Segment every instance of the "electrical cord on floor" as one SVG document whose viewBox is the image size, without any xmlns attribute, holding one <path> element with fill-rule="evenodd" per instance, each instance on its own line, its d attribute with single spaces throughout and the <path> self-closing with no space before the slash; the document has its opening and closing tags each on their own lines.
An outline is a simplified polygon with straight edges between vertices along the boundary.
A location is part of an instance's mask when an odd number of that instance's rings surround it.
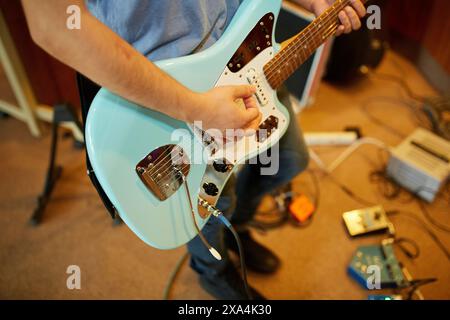
<svg viewBox="0 0 450 320">
<path fill-rule="evenodd" d="M 318 156 L 313 150 L 310 150 L 311 159 L 315 161 L 319 167 L 324 173 L 350 197 L 361 204 L 367 206 L 374 206 L 374 203 L 359 196 L 349 188 L 336 179 Z M 393 181 L 389 179 L 386 174 L 385 165 L 383 169 L 373 172 L 371 175 L 371 180 L 379 183 L 383 182 L 385 186 L 389 186 L 388 193 L 386 188 L 382 189 L 381 190 L 382 195 L 391 200 L 397 198 L 404 189 L 403 189 Z M 433 240 L 450 260 L 450 254 L 439 238 L 418 218 L 413 215 L 412 217 L 418 219 L 419 222 Z M 444 231 L 450 228 L 439 223 L 432 218 L 422 201 L 418 200 L 421 206 L 425 216 L 433 225 Z M 345 152 L 346 157 L 340 157 L 340 162 L 344 161 L 352 153 Z M 399 209 L 393 212 L 400 212 Z M 355 151 L 356 147 L 351 149 Z M 412 195 L 412 199 L 414 199 L 414 195 Z"/>
<path fill-rule="evenodd" d="M 390 81 L 398 84 L 404 90 L 408 97 L 409 97 L 414 100 L 421 102 L 422 102 L 427 98 L 424 96 L 415 94 L 413 91 L 404 79 L 404 78 L 395 75 L 389 74 L 379 73 L 381 72 L 369 71 L 368 75 L 373 78 L 378 78 L 378 79 Z"/>
<path fill-rule="evenodd" d="M 439 248 L 446 256 L 449 261 L 450 259 L 450 253 L 449 251 L 437 235 L 428 227 L 424 221 L 411 212 L 403 210 L 389 210 L 385 213 L 389 216 L 393 216 L 400 215 L 408 218 L 416 222 L 417 225 L 425 231 L 436 244 Z"/>
<path fill-rule="evenodd" d="M 217 218 L 228 228 L 233 235 L 238 246 L 240 261 L 242 277 L 246 294 L 249 300 L 252 300 L 252 296 L 249 287 L 247 277 L 247 271 L 243 249 L 240 239 L 238 234 L 229 221 L 222 213 L 218 213 Z M 189 256 L 189 252 L 185 252 L 180 258 L 177 263 L 175 267 L 171 273 L 168 281 L 164 289 L 163 298 L 165 300 L 169 300 L 170 292 L 174 282 L 181 268 Z"/>
<path fill-rule="evenodd" d="M 313 170 L 308 170 L 306 171 L 310 176 L 314 186 L 313 204 L 314 210 L 305 222 L 299 222 L 293 217 L 289 211 L 289 204 L 298 194 L 291 190 L 291 187 L 287 188 L 290 190 L 283 190 L 283 189 L 273 196 L 276 202 L 275 207 L 265 211 L 260 211 L 256 213 L 254 219 L 248 224 L 252 227 L 263 232 L 269 229 L 277 228 L 289 222 L 295 227 L 304 228 L 309 226 L 312 222 L 313 218 L 319 207 L 320 203 L 320 185 L 318 179 Z M 268 221 L 270 217 L 272 220 Z"/>
<path fill-rule="evenodd" d="M 399 84 L 406 94 L 410 101 L 402 97 L 390 97 L 378 96 L 372 97 L 362 103 L 362 110 L 370 120 L 376 124 L 399 137 L 404 138 L 405 135 L 392 126 L 385 123 L 387 121 L 382 121 L 371 113 L 369 109 L 370 104 L 375 102 L 388 103 L 407 106 L 410 110 L 412 115 L 417 119 L 419 125 L 429 130 L 446 139 L 450 139 L 450 122 L 448 116 L 450 112 L 450 96 L 424 96 L 415 94 L 411 88 L 403 78 L 392 74 L 385 74 L 369 70 L 368 75 L 373 78 L 390 81 Z"/>
<path fill-rule="evenodd" d="M 412 300 L 413 295 L 419 290 L 419 288 L 425 285 L 436 282 L 439 279 L 435 278 L 430 278 L 426 279 L 419 279 L 410 281 L 410 286 L 407 288 L 405 289 L 410 289 L 410 290 L 407 295 L 405 300 Z"/>
<path fill-rule="evenodd" d="M 366 138 L 362 138 L 356 141 L 351 145 L 337 158 L 333 161 L 331 165 L 327 167 L 318 155 L 310 147 L 309 151 L 310 157 L 327 176 L 334 183 L 341 188 L 342 191 L 357 202 L 363 205 L 368 206 L 374 206 L 374 203 L 363 198 L 359 196 L 348 187 L 342 183 L 336 178 L 332 174 L 334 170 L 346 160 L 352 154 L 361 146 L 367 144 L 376 146 L 381 149 L 389 152 L 389 147 L 382 142 L 376 139 L 367 137 Z"/>
<path fill-rule="evenodd" d="M 401 251 L 410 259 L 412 260 L 417 259 L 420 255 L 420 248 L 417 243 L 413 240 L 409 238 L 403 237 L 398 237 L 394 236 L 394 245 L 398 246 Z M 413 248 L 413 250 L 411 250 L 404 245 L 407 244 Z"/>
<path fill-rule="evenodd" d="M 334 183 L 341 188 L 341 190 L 351 198 L 362 205 L 370 207 L 377 205 L 373 202 L 369 201 L 358 195 L 348 187 L 339 181 L 333 176 L 329 175 L 330 180 Z"/>
<path fill-rule="evenodd" d="M 450 227 L 445 225 L 434 219 L 426 207 L 422 200 L 418 199 L 417 198 L 418 204 L 422 212 L 429 222 L 442 231 L 449 233 L 450 233 Z"/>
<path fill-rule="evenodd" d="M 165 286 L 163 296 L 163 300 L 169 300 L 170 296 L 171 289 L 181 268 L 189 256 L 189 252 L 186 251 L 179 259 L 174 269 L 173 269 Z"/>
<path fill-rule="evenodd" d="M 389 200 L 394 200 L 400 197 L 401 194 L 409 194 L 411 201 L 416 200 L 425 218 L 434 226 L 444 232 L 450 233 L 450 226 L 445 225 L 439 221 L 435 220 L 428 210 L 423 200 L 422 201 L 419 197 L 420 192 L 428 191 L 433 194 L 435 190 L 424 187 L 418 188 L 416 192 L 408 192 L 397 183 L 388 176 L 386 172 L 386 167 L 387 166 L 383 165 L 382 169 L 373 171 L 370 175 L 370 180 L 378 184 L 379 191 L 383 197 Z M 446 196 L 445 192 L 443 195 Z"/>
<path fill-rule="evenodd" d="M 376 103 L 388 104 L 398 106 L 404 106 L 408 107 L 414 116 L 417 120 L 420 126 L 426 126 L 423 120 L 417 115 L 423 112 L 421 108 L 416 105 L 416 103 L 410 102 L 402 98 L 382 96 L 375 96 L 367 99 L 361 103 L 361 110 L 372 122 L 388 131 L 394 135 L 402 139 L 406 138 L 407 134 L 400 131 L 393 126 L 387 124 L 386 120 L 382 120 L 374 115 L 370 107 Z"/>
</svg>

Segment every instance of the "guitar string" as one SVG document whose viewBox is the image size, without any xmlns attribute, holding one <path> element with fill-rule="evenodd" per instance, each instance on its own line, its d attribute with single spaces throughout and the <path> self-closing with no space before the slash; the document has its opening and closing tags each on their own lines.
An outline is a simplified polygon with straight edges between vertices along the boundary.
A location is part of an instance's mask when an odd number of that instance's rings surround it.
<svg viewBox="0 0 450 320">
<path fill-rule="evenodd" d="M 328 12 L 324 18 L 320 18 L 320 16 L 305 29 L 305 34 L 299 36 L 291 46 L 292 52 L 286 51 L 288 57 L 284 57 L 286 54 L 282 51 L 274 57 L 272 64 L 269 61 L 268 71 L 266 75 L 269 81 L 273 81 L 276 76 L 276 88 L 283 82 L 282 75 L 279 69 L 274 68 L 281 58 L 288 58 L 296 55 L 300 51 L 301 56 L 304 56 L 305 62 L 311 54 L 306 54 L 303 50 L 299 50 L 304 45 L 305 41 L 308 41 L 312 39 L 317 39 L 317 35 L 322 34 L 322 39 L 326 34 L 326 38 L 331 37 L 341 23 L 340 22 L 337 15 L 349 4 L 349 0 L 335 2 Z M 337 21 L 327 27 L 329 21 L 336 18 Z M 320 23 L 320 30 L 311 29 L 319 23 Z M 316 30 L 308 34 L 307 29 Z M 326 29 L 322 27 L 323 23 L 326 27 Z M 290 44 L 287 47 L 289 51 Z M 335 14 L 331 12 L 336 11 Z M 315 51 L 314 49 L 311 53 Z"/>
<path fill-rule="evenodd" d="M 174 164 L 174 163 L 184 157 L 182 155 L 177 158 L 173 159 L 172 159 L 166 162 L 164 165 L 165 169 L 163 170 L 165 171 L 158 173 L 162 176 L 158 178 L 164 178 L 166 177 L 162 175 L 164 174 L 169 170 L 174 168 L 175 167 L 170 164 Z M 187 165 L 190 165 L 190 163 L 187 163 Z M 154 177 L 155 176 L 151 177 L 154 178 Z M 184 161 L 183 163 L 185 163 Z M 185 168 L 184 166 L 183 168 Z"/>
<path fill-rule="evenodd" d="M 172 171 L 172 175 L 169 174 L 164 177 L 164 179 L 160 179 L 157 181 L 154 182 L 160 187 L 160 190 L 163 185 L 167 184 L 171 184 L 177 181 L 178 179 L 178 178 L 177 174 Z M 178 168 L 178 170 L 184 171 L 185 168 L 189 166 L 189 164 L 187 164 L 181 168 Z M 167 182 L 169 183 L 166 183 Z"/>
<path fill-rule="evenodd" d="M 304 61 L 294 60 L 294 64 L 286 64 L 285 66 L 281 65 L 278 66 L 276 71 L 268 71 L 272 75 L 265 74 L 268 83 L 276 90 L 295 70 L 305 62 L 306 62 L 310 55 L 306 55 L 305 58 L 299 57 Z M 335 27 L 332 24 L 327 32 L 329 32 L 327 38 L 333 35 L 333 34 L 337 29 L 339 25 L 336 23 Z M 290 56 L 285 58 L 291 58 L 292 56 L 296 59 L 298 54 L 294 52 Z M 298 63 L 298 66 L 292 67 L 292 66 Z M 271 66 L 270 69 L 274 69 Z M 317 49 L 314 50 L 313 52 Z"/>
<path fill-rule="evenodd" d="M 182 155 L 177 158 L 179 159 L 172 159 L 172 161 L 165 162 L 167 163 L 165 164 L 169 163 L 169 164 L 164 171 L 160 173 L 161 176 L 159 181 L 165 181 L 165 177 L 168 175 L 163 176 L 167 171 L 174 168 L 175 167 L 170 164 L 174 164 L 177 161 L 183 158 L 183 155 Z M 187 168 L 185 167 L 191 164 L 190 163 L 183 162 L 181 163 L 186 165 L 181 169 Z"/>
<path fill-rule="evenodd" d="M 155 168 L 152 173 L 151 178 L 154 178 L 161 169 L 162 168 Z M 167 158 L 171 155 L 171 153 L 170 151 L 167 155 L 158 162 L 161 162 Z M 165 168 L 166 164 L 171 162 L 171 160 L 169 160 L 162 164 L 163 168 L 164 166 Z M 212 137 L 205 132 L 203 132 L 203 136 L 205 135 L 208 135 L 208 137 Z M 175 148 L 173 148 L 169 150 L 171 151 Z M 205 139 L 202 137 L 203 141 Z M 154 163 L 156 164 L 156 160 Z M 195 136 L 195 131 L 194 133 Z M 193 129 L 195 130 L 195 128 Z M 156 170 L 157 169 L 159 170 Z M 154 171 L 155 170 L 157 171 Z"/>
<path fill-rule="evenodd" d="M 174 151 L 175 147 L 179 147 L 178 145 L 174 145 L 174 147 L 170 148 L 168 148 L 169 152 L 157 163 L 157 161 L 153 162 L 155 166 L 155 167 L 152 171 L 148 171 L 151 173 L 151 178 L 154 178 L 162 169 L 162 167 L 165 167 L 167 163 L 173 162 L 172 152 Z M 167 158 L 170 157 L 172 158 L 161 164 L 166 158 Z M 182 150 L 183 150 L 181 147 L 179 148 Z"/>
<path fill-rule="evenodd" d="M 332 29 L 339 26 L 339 22 L 338 21 L 328 26 L 328 28 L 324 30 L 317 30 L 309 34 L 307 33 L 304 35 L 299 37 L 295 44 L 292 45 L 292 48 L 295 48 L 294 52 L 285 51 L 288 53 L 285 59 L 290 58 L 296 54 L 295 51 L 299 51 L 305 54 L 305 60 L 310 56 L 304 53 L 305 52 L 299 50 L 303 45 L 304 42 L 313 39 L 317 39 L 317 35 L 323 34 L 322 35 L 323 38 L 326 34 L 326 38 L 330 37 L 335 31 L 329 32 L 331 28 Z M 339 12 L 348 4 L 349 0 L 342 1 L 336 1 L 335 4 L 338 3 L 338 6 L 334 7 L 334 5 L 330 7 L 329 11 L 326 15 L 320 22 L 326 24 L 336 17 Z M 154 169 L 151 173 L 151 177 L 154 178 L 158 173 L 161 169 L 166 168 L 162 173 L 167 172 L 171 167 L 170 163 L 174 163 L 175 160 L 171 159 L 162 164 L 163 168 Z M 274 79 L 274 76 L 278 76 L 279 80 L 282 81 L 280 75 L 277 71 L 273 71 L 269 70 L 268 75 L 267 73 L 266 78 L 270 81 Z M 281 59 L 284 54 L 281 53 L 274 58 L 274 63 Z M 309 26 L 309 28 L 313 28 L 318 21 L 313 21 Z M 162 162 L 165 158 L 169 157 L 173 148 L 172 148 L 166 156 L 159 161 Z M 157 161 L 164 153 L 164 151 L 155 161 L 155 166 L 158 164 Z M 330 14 L 336 9 L 337 14 Z M 268 67 L 272 70 L 271 66 Z M 328 35 L 325 33 L 328 32 Z"/>
<path fill-rule="evenodd" d="M 166 173 L 170 170 L 174 168 L 177 164 L 174 162 L 184 158 L 181 155 L 179 158 L 175 160 L 175 159 L 168 161 L 169 165 L 167 165 L 164 171 L 158 174 L 157 174 L 156 178 L 160 179 L 158 180 L 160 181 L 164 179 L 167 175 Z M 177 165 L 184 165 L 183 168 L 183 169 L 187 166 L 191 164 L 189 163 L 183 162 L 180 164 Z M 152 177 L 153 180 L 156 177 Z M 160 177 L 157 176 L 160 175 Z"/>
<path fill-rule="evenodd" d="M 322 36 L 322 39 L 325 39 L 324 35 L 328 32 L 327 37 L 331 36 L 330 29 L 337 25 L 338 22 L 334 22 L 333 24 L 327 26 L 327 29 L 320 27 L 321 29 L 310 34 L 306 34 L 298 38 L 284 49 L 278 53 L 272 61 L 273 62 L 269 62 L 265 69 L 267 70 L 266 76 L 269 81 L 273 80 L 275 76 L 279 78 L 280 74 L 280 66 L 279 64 L 281 59 L 286 60 L 290 58 L 299 56 L 303 61 L 303 62 L 307 60 L 310 55 L 316 50 L 318 46 L 309 53 L 302 49 L 305 49 L 309 47 L 304 43 L 308 41 L 314 40 L 314 43 L 310 46 L 316 46 L 317 36 Z M 292 64 L 288 66 L 290 66 L 292 70 L 288 71 L 295 71 L 296 67 L 292 68 Z M 301 62 L 297 59 L 293 62 L 301 64 Z M 321 41 L 320 44 L 321 44 L 325 41 Z M 323 23 L 327 24 L 329 21 Z"/>
<path fill-rule="evenodd" d="M 315 31 L 308 34 L 308 29 L 315 30 L 311 28 L 313 28 L 318 22 L 326 24 L 331 21 L 329 20 L 338 19 L 338 14 L 349 4 L 350 0 L 343 0 L 339 1 L 336 1 L 333 6 L 328 9 L 329 11 L 324 13 L 325 17 L 320 19 L 320 16 L 314 21 L 309 25 L 308 25 L 302 33 L 306 33 L 303 35 L 298 35 L 300 36 L 292 41 L 296 41 L 298 43 L 292 44 L 292 47 L 296 47 L 296 49 L 299 49 L 299 45 L 304 43 L 306 40 L 310 40 L 320 34 L 322 30 Z M 283 55 L 283 51 L 279 51 L 281 52 L 275 56 L 272 61 L 273 64 L 278 62 L 277 60 L 281 59 Z M 278 71 L 274 70 L 267 76 L 277 75 Z M 328 31 L 333 25 L 331 25 L 324 31 Z M 292 54 L 288 52 L 288 57 L 292 56 Z M 305 54 L 305 60 L 309 56 Z M 335 10 L 338 12 L 331 14 Z M 338 20 L 335 22 L 340 24 Z M 290 47 L 288 45 L 286 48 Z M 339 4 L 336 6 L 334 5 Z M 304 53 L 303 51 L 300 52 Z M 271 68 L 271 66 L 268 67 Z"/>
<path fill-rule="evenodd" d="M 317 35 L 323 34 L 321 35 L 323 36 L 332 28 L 337 25 L 337 28 L 340 24 L 339 20 L 330 25 L 324 30 L 321 25 L 321 30 L 312 31 L 308 33 L 308 29 L 315 30 L 311 28 L 313 28 L 319 21 L 316 19 L 304 30 L 305 34 L 303 35 L 299 35 L 299 38 L 292 40 L 296 42 L 291 45 L 294 50 L 288 51 L 283 52 L 283 50 L 278 53 L 273 59 L 272 65 L 267 66 L 269 72 L 265 75 L 268 81 L 272 81 L 277 76 L 281 83 L 283 82 L 278 71 L 279 69 L 274 69 L 275 64 L 279 62 L 279 60 L 283 58 L 285 59 L 292 58 L 299 51 L 304 55 L 306 61 L 310 55 L 306 54 L 303 50 L 298 50 L 303 47 L 304 43 L 313 39 L 317 39 Z M 325 17 L 320 20 L 320 24 L 327 24 L 334 19 L 338 19 L 338 14 L 347 6 L 350 1 L 349 0 L 345 0 L 340 2 L 334 2 L 338 4 L 335 8 L 334 5 L 329 10 Z M 332 33 L 327 35 L 327 38 L 332 35 Z M 333 14 L 330 14 L 335 10 L 337 11 Z M 284 50 L 290 47 L 288 45 Z M 318 18 L 320 19 L 320 15 Z M 271 63 L 269 60 L 269 64 Z M 314 52 L 315 50 L 311 51 Z"/>
<path fill-rule="evenodd" d="M 150 160 L 153 161 L 150 163 L 154 164 L 155 168 L 150 169 L 149 172 L 151 173 L 155 170 L 158 163 L 158 161 L 160 158 L 162 159 L 160 161 L 164 160 L 166 157 L 167 156 L 167 153 L 169 150 L 169 155 L 172 149 L 168 148 L 166 148 L 154 161 Z M 164 154 L 166 154 L 163 158 L 161 158 Z"/>
<path fill-rule="evenodd" d="M 183 157 L 184 156 L 181 156 L 177 158 L 179 159 L 173 159 L 166 161 L 163 165 L 162 163 L 162 167 L 159 167 L 158 170 L 152 172 L 152 178 L 155 178 L 158 174 L 162 176 L 162 180 L 160 176 L 160 179 L 157 181 L 162 182 L 166 182 L 168 179 L 165 178 L 169 175 L 162 175 L 168 173 L 166 172 L 172 168 L 173 168 L 172 165 L 174 163 Z M 332 27 L 334 26 L 332 24 L 326 31 L 330 32 L 329 31 L 331 26 Z M 165 158 L 166 158 L 170 156 L 171 152 L 165 156 Z M 334 29 L 330 34 L 335 31 Z M 338 27 L 337 23 L 335 27 Z M 159 162 L 161 162 L 165 159 L 163 159 Z M 163 170 L 165 171 L 161 172 L 159 171 Z M 183 168 L 184 169 L 186 166 L 183 167 Z M 160 184 L 157 185 L 161 186 Z"/>
<path fill-rule="evenodd" d="M 301 41 L 293 46 L 298 48 L 300 43 L 301 42 L 307 40 L 309 40 L 318 35 L 323 31 L 317 31 L 311 35 L 307 36 L 306 35 L 301 38 L 300 37 Z M 337 27 L 337 21 L 333 26 L 333 24 L 328 27 L 324 32 L 329 32 L 328 36 L 332 36 L 330 35 L 336 30 L 333 30 L 330 34 L 330 28 Z M 161 165 L 167 169 L 161 173 L 164 173 L 169 169 L 171 165 L 167 166 L 166 165 L 171 162 L 173 163 L 174 162 L 173 158 L 172 161 L 168 161 L 165 163 Z M 153 172 L 152 174 L 152 178 L 156 176 L 156 175 L 161 169 L 160 167 L 159 169 Z M 286 58 L 288 58 L 296 54 L 292 53 L 288 53 L 288 54 Z M 170 153 L 164 157 L 160 162 L 161 162 L 166 158 L 170 156 Z M 328 15 L 326 19 L 323 20 L 328 20 L 333 18 Z M 269 75 L 268 79 L 269 81 L 273 79 L 274 78 Z M 307 57 L 307 55 L 304 56 Z M 322 20 L 321 23 L 323 22 Z"/>
<path fill-rule="evenodd" d="M 170 168 L 170 164 L 176 162 L 174 161 L 178 161 L 184 155 L 181 155 L 178 159 L 174 160 L 174 158 L 172 158 L 168 160 L 159 167 L 158 170 L 152 172 L 151 178 L 153 178 L 159 173 L 161 173 L 161 170 L 164 170 L 164 168 Z M 162 162 L 162 161 L 170 156 L 171 156 L 171 152 L 165 156 L 160 162 Z M 183 153 L 185 151 L 180 147 Z M 174 149 L 173 147 L 172 150 Z M 166 165 L 169 164 L 168 166 Z M 163 172 L 164 173 L 166 170 Z"/>
<path fill-rule="evenodd" d="M 163 165 L 162 163 L 162 167 L 152 173 L 151 178 L 154 178 L 162 169 L 167 168 L 165 169 L 170 168 L 170 163 L 173 163 L 174 161 L 173 159 L 169 159 L 171 160 L 167 160 Z M 207 141 L 208 137 L 210 139 L 213 139 L 213 137 L 207 133 L 208 132 L 203 131 L 202 142 Z M 161 162 L 166 158 L 170 156 L 170 153 L 164 157 L 160 162 Z M 195 131 L 194 133 L 195 136 Z M 169 164 L 168 166 L 166 165 Z M 195 128 L 193 129 L 195 130 Z"/>
<path fill-rule="evenodd" d="M 311 51 L 311 54 L 305 54 L 304 51 L 299 51 L 302 53 L 299 58 L 303 60 L 298 60 L 297 56 L 300 55 L 297 53 L 298 49 L 298 45 L 295 51 L 283 58 L 288 59 L 293 57 L 297 59 L 293 61 L 295 64 L 290 64 L 274 66 L 269 66 L 266 70 L 268 71 L 264 75 L 271 86 L 274 85 L 273 88 L 275 89 L 279 87 L 294 71 L 306 61 L 317 48 Z M 337 22 L 329 26 L 329 27 L 324 33 L 323 37 L 326 39 L 332 36 L 336 31 L 339 26 Z M 296 64 L 298 64 L 296 67 L 291 67 Z"/>
</svg>

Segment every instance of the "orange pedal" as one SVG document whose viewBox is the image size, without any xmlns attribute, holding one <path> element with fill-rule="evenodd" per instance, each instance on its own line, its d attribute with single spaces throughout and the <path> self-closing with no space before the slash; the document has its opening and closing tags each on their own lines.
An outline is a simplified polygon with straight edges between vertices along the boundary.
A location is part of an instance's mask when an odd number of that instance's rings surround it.
<svg viewBox="0 0 450 320">
<path fill-rule="evenodd" d="M 298 222 L 303 223 L 307 221 L 315 211 L 315 207 L 313 203 L 304 195 L 296 196 L 289 206 L 289 211 Z"/>
</svg>

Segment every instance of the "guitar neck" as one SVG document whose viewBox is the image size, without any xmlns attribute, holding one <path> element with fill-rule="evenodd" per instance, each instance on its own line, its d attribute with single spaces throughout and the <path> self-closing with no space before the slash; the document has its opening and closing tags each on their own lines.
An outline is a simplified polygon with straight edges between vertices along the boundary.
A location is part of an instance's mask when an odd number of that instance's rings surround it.
<svg viewBox="0 0 450 320">
<path fill-rule="evenodd" d="M 277 89 L 325 42 L 334 35 L 337 29 L 340 24 L 338 16 L 340 11 L 350 4 L 350 0 L 336 0 L 334 4 L 326 11 L 311 23 L 301 32 L 284 48 L 271 60 L 264 66 L 264 73 L 269 83 L 273 89 Z"/>
</svg>

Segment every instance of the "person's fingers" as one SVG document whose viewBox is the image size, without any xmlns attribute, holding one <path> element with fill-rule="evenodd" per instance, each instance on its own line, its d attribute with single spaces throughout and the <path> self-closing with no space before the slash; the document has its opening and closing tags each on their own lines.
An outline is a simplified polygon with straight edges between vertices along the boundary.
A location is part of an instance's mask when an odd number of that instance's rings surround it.
<svg viewBox="0 0 450 320">
<path fill-rule="evenodd" d="M 341 25 L 340 25 L 337 30 L 336 32 L 336 36 L 339 36 L 343 34 L 345 30 L 345 27 Z"/>
<path fill-rule="evenodd" d="M 319 16 L 329 8 L 329 6 L 326 2 L 320 1 L 317 2 L 313 4 L 314 6 L 313 10 L 315 15 L 318 16 Z"/>
<path fill-rule="evenodd" d="M 358 30 L 361 26 L 361 22 L 356 12 L 352 8 L 347 6 L 345 9 L 344 9 L 351 23 L 351 26 L 353 30 Z"/>
<path fill-rule="evenodd" d="M 244 128 L 245 132 L 245 136 L 250 136 L 255 134 L 258 129 L 262 119 L 262 115 L 258 110 L 258 114 L 256 118 L 248 123 L 246 127 Z"/>
<path fill-rule="evenodd" d="M 256 100 L 252 95 L 251 97 L 245 98 L 243 99 L 245 100 L 243 100 L 246 107 L 247 108 L 257 108 L 257 105 Z"/>
<path fill-rule="evenodd" d="M 366 15 L 366 9 L 362 2 L 359 0 L 352 0 L 350 1 L 352 6 L 355 10 L 359 17 L 362 18 Z"/>
<path fill-rule="evenodd" d="M 250 109 L 242 110 L 242 118 L 245 126 L 252 122 L 260 116 L 260 113 L 258 109 L 256 108 L 248 108 Z"/>
<path fill-rule="evenodd" d="M 344 33 L 348 34 L 349 33 L 350 33 L 352 28 L 351 25 L 350 19 L 348 18 L 346 13 L 344 12 L 346 11 L 341 11 L 339 14 L 339 18 L 341 22 L 344 27 Z"/>
<path fill-rule="evenodd" d="M 236 99 L 242 99 L 250 97 L 256 92 L 256 88 L 254 86 L 250 85 L 239 85 L 241 86 L 236 86 L 232 87 L 233 89 L 233 98 Z"/>
</svg>

